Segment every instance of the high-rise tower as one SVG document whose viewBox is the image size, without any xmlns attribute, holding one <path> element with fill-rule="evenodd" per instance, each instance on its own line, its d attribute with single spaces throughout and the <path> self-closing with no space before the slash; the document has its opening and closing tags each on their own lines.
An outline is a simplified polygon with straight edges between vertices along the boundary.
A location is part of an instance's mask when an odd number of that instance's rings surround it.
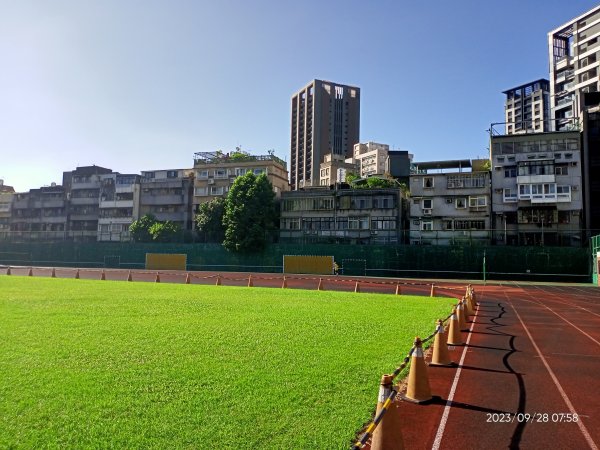
<svg viewBox="0 0 600 450">
<path fill-rule="evenodd" d="M 324 161 L 324 156 L 329 153 L 346 157 L 351 157 L 353 153 L 353 145 L 359 142 L 360 112 L 360 89 L 356 87 L 338 84 L 328 81 L 314 80 L 292 96 L 291 141 L 291 155 L 290 178 L 292 190 L 310 186 L 318 186 L 320 181 L 319 174 L 320 163 Z"/>
</svg>

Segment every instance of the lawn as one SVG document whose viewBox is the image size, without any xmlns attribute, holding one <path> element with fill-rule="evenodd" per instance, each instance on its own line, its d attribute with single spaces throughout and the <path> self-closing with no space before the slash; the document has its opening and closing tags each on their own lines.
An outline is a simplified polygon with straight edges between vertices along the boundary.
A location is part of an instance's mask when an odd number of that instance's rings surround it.
<svg viewBox="0 0 600 450">
<path fill-rule="evenodd" d="M 448 315 L 452 299 L 301 290 L 77 280 L 1 276 L 0 287 L 0 448 L 222 448 L 241 449 L 260 448 L 347 449 L 355 434 L 370 417 L 376 404 L 380 375 L 392 371 L 405 356 L 415 335 L 428 335 L 434 330 L 434 319 Z"/>
</svg>

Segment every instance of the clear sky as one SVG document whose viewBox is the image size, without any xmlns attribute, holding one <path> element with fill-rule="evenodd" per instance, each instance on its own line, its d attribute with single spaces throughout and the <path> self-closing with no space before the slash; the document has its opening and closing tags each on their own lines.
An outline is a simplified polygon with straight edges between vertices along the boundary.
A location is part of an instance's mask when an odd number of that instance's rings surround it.
<svg viewBox="0 0 600 450">
<path fill-rule="evenodd" d="M 361 87 L 361 142 L 374 141 L 411 151 L 417 160 L 487 157 L 487 133 L 490 123 L 503 121 L 503 90 L 548 76 L 547 32 L 597 5 L 597 0 L 506 0 L 499 2 L 468 0 L 417 2 L 400 0 L 383 1 L 189 0 L 52 0 L 0 0 L 0 178 L 20 192 L 62 180 L 62 172 L 93 163 L 123 173 L 193 167 L 193 152 L 236 148 L 262 154 L 271 149 L 289 162 L 290 96 L 315 77 Z"/>
</svg>

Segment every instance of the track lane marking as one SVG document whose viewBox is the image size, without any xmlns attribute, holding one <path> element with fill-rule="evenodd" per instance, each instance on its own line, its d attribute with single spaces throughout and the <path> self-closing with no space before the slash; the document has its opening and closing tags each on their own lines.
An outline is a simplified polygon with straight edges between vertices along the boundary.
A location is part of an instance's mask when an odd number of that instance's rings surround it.
<svg viewBox="0 0 600 450">
<path fill-rule="evenodd" d="M 467 351 L 469 348 L 469 343 L 473 334 L 472 332 L 478 316 L 479 308 L 478 304 L 477 312 L 473 318 L 467 339 L 459 362 L 459 366 L 455 375 L 448 397 L 436 434 L 432 448 L 432 450 L 439 450 L 448 418 L 452 403 L 460 376 Z"/>
<path fill-rule="evenodd" d="M 558 390 L 566 405 L 572 414 L 578 414 L 574 407 L 548 363 L 532 336 L 512 302 L 509 302 L 518 319 L 529 338 L 532 344 Z M 587 429 L 581 420 L 576 422 L 587 443 L 592 450 L 599 450 L 589 433 Z"/>
</svg>

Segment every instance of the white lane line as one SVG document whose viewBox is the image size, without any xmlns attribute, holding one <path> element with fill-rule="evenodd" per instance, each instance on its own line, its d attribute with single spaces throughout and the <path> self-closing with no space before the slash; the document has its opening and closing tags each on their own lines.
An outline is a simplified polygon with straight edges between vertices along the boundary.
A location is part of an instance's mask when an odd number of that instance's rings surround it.
<svg viewBox="0 0 600 450">
<path fill-rule="evenodd" d="M 444 410 L 435 438 L 432 448 L 432 450 L 439 450 L 441 442 L 451 407 L 461 372 L 463 363 L 465 358 L 469 343 L 473 334 L 472 332 L 477 318 L 477 314 L 473 318 L 465 346 L 462 353 L 458 368 L 453 381 Z M 477 313 L 479 312 L 479 305 L 478 307 Z"/>
<path fill-rule="evenodd" d="M 541 352 L 524 322 L 512 303 L 510 304 L 535 349 L 553 381 L 565 403 L 572 414 L 577 414 L 571 402 L 554 373 L 550 367 L 546 359 Z M 581 420 L 578 420 L 577 423 L 587 443 L 592 450 L 599 450 L 589 433 L 587 429 Z"/>
</svg>

